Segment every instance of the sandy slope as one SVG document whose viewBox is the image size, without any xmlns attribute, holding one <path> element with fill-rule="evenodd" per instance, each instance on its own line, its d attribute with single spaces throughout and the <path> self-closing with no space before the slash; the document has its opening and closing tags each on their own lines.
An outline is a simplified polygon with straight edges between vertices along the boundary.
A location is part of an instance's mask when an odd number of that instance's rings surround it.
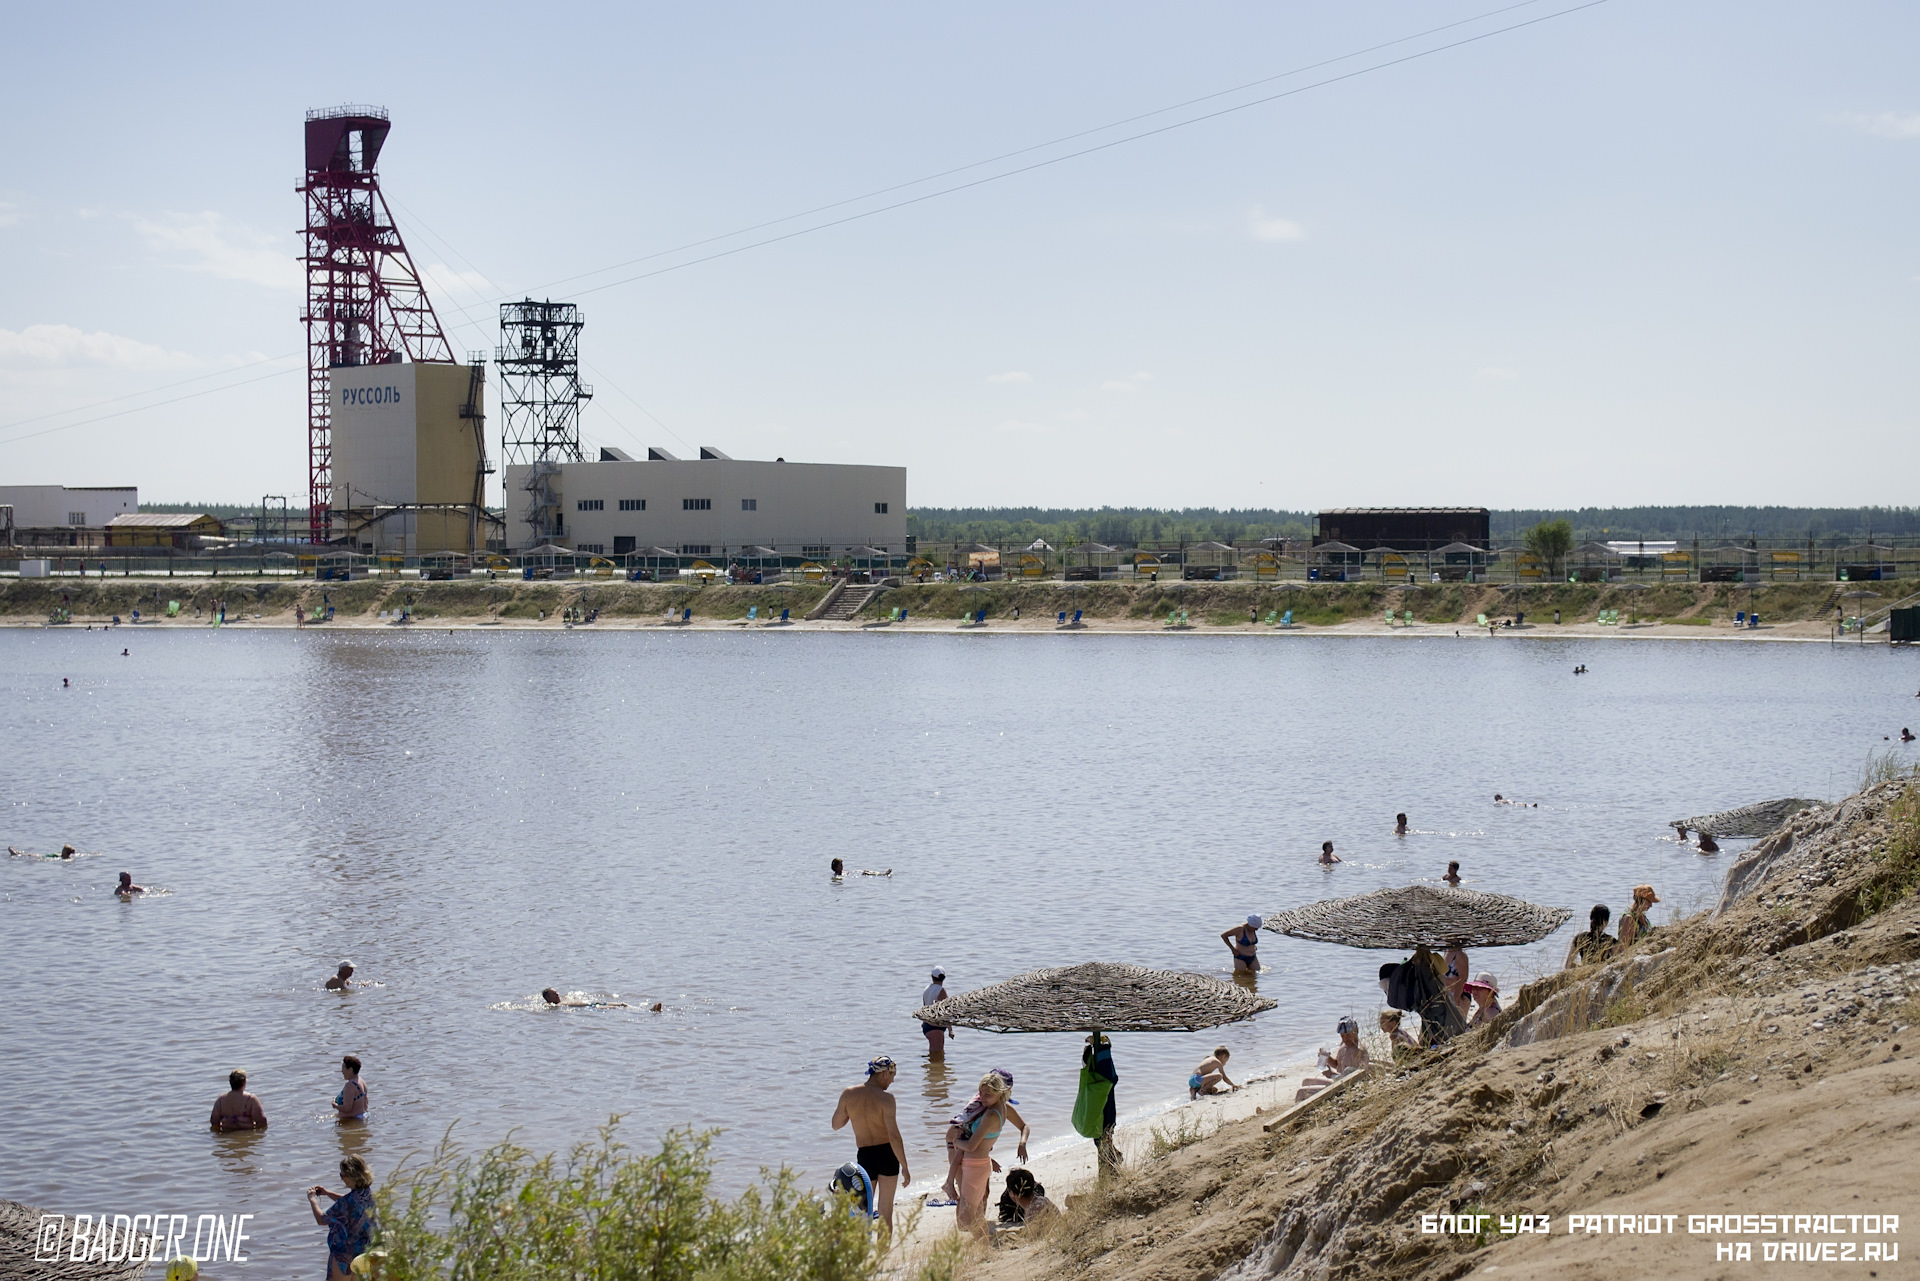
<svg viewBox="0 0 1920 1281">
<path fill-rule="evenodd" d="M 1045 1239 L 1008 1241 L 974 1262 L 969 1278 L 1028 1281 L 1075 1276 L 1123 1278 L 1573 1278 L 1801 1276 L 1818 1267 L 1856 1276 L 1905 1276 L 1920 1240 L 1920 942 L 1920 903 L 1910 890 L 1873 916 L 1859 915 L 1915 870 L 1920 852 L 1920 797 L 1898 808 L 1892 783 L 1762 842 L 1747 857 L 1769 864 L 1755 891 L 1720 914 L 1662 931 L 1638 955 L 1639 982 L 1597 996 L 1593 974 L 1557 975 L 1527 987 L 1501 1022 L 1420 1063 L 1377 1072 L 1302 1121 L 1266 1134 L 1257 1119 L 1235 1123 L 1082 1199 Z M 1837 1234 L 1789 1221 L 1784 1232 L 1688 1233 L 1689 1214 L 1900 1215 L 1900 1231 L 1873 1237 L 1850 1219 Z M 1862 1253 L 1867 1242 L 1898 1245 L 1899 1264 L 1766 1262 L 1766 1248 L 1804 1242 Z M 1423 1215 L 1490 1213 L 1485 1233 L 1423 1233 Z M 1673 1233 L 1623 1233 L 1621 1215 L 1673 1215 Z M 1501 1234 L 1501 1215 L 1549 1215 L 1549 1234 Z M 1611 1231 L 1568 1233 L 1571 1215 L 1616 1215 Z M 1716 1262 L 1716 1246 L 1745 1241 L 1753 1262 Z"/>
</svg>

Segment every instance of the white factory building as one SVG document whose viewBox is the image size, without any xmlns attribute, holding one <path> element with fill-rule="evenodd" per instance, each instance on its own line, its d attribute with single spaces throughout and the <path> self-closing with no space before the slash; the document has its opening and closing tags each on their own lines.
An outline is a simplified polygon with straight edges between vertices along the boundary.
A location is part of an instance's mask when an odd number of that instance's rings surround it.
<svg viewBox="0 0 1920 1281">
<path fill-rule="evenodd" d="M 104 527 L 119 515 L 139 512 L 138 487 L 70 487 L 58 485 L 0 485 L 0 508 L 11 508 L 11 526 L 22 529 L 49 529 L 59 527 Z"/>
<path fill-rule="evenodd" d="M 664 449 L 649 449 L 647 459 L 635 459 L 616 449 L 602 448 L 599 460 L 558 463 L 558 473 L 547 478 L 561 524 L 553 540 L 579 552 L 612 556 L 663 548 L 680 555 L 722 557 L 755 547 L 811 558 L 835 557 L 864 546 L 899 554 L 906 544 L 906 471 L 905 467 L 737 460 L 712 447 L 701 447 L 698 459 L 678 459 Z M 530 465 L 503 468 L 509 547 L 520 551 L 546 540 L 528 484 L 535 471 Z"/>
</svg>

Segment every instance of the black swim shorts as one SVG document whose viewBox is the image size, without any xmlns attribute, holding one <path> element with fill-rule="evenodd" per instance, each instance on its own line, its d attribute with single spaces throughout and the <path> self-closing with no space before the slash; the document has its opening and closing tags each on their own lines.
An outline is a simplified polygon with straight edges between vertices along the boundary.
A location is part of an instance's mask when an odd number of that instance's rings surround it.
<svg viewBox="0 0 1920 1281">
<path fill-rule="evenodd" d="M 858 1148 L 856 1159 L 863 1169 L 874 1179 L 899 1176 L 900 1166 L 890 1143 Z"/>
</svg>

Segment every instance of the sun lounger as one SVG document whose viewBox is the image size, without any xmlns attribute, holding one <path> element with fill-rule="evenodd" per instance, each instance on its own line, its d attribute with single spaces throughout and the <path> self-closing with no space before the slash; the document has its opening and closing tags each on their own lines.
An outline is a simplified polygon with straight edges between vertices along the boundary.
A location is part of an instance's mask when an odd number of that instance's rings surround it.
<svg viewBox="0 0 1920 1281">
<path fill-rule="evenodd" d="M 1411 610 L 1404 610 L 1403 615 L 1404 625 L 1411 626 L 1414 624 L 1414 618 Z"/>
<path fill-rule="evenodd" d="M 749 624 L 757 620 L 758 616 L 758 605 L 750 607 L 747 619 Z"/>
<path fill-rule="evenodd" d="M 1278 611 L 1274 610 L 1270 610 L 1264 620 L 1264 625 L 1269 626 L 1274 626 L 1277 617 Z"/>
<path fill-rule="evenodd" d="M 1069 626 L 1078 627 L 1082 625 L 1083 610 L 1075 608 Z"/>
<path fill-rule="evenodd" d="M 180 610 L 180 603 L 176 600 L 169 600 L 167 607 L 167 616 L 171 618 L 178 617 Z"/>
<path fill-rule="evenodd" d="M 1278 626 L 1282 628 L 1292 628 L 1294 625 L 1292 618 L 1292 610 L 1288 608 L 1282 616 Z"/>
<path fill-rule="evenodd" d="M 1477 627 L 1485 628 L 1490 625 L 1488 621 L 1487 616 L 1483 613 L 1477 614 Z"/>
<path fill-rule="evenodd" d="M 1760 624 L 1760 617 L 1756 611 L 1748 614 L 1747 623 L 1748 629 L 1757 629 Z"/>
<path fill-rule="evenodd" d="M 691 619 L 691 607 L 682 609 L 679 621 L 682 623 L 690 623 Z"/>
<path fill-rule="evenodd" d="M 1391 628 L 1396 623 L 1396 615 L 1393 610 L 1389 609 L 1385 611 L 1385 625 Z"/>
<path fill-rule="evenodd" d="M 1180 613 L 1180 619 L 1179 626 L 1185 628 L 1190 626 L 1189 615 L 1189 611 L 1183 610 Z"/>
<path fill-rule="evenodd" d="M 1057 626 L 1065 626 L 1067 621 L 1067 612 L 1064 610 L 1060 610 L 1057 616 Z"/>
<path fill-rule="evenodd" d="M 1741 627 L 1745 625 L 1747 616 L 1746 611 L 1742 610 L 1736 612 L 1735 621 L 1735 627 Z"/>
</svg>

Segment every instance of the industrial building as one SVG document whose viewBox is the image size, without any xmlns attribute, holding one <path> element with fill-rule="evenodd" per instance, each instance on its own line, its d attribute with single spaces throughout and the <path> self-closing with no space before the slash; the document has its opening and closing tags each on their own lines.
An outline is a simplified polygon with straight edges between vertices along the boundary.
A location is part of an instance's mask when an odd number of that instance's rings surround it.
<svg viewBox="0 0 1920 1281">
<path fill-rule="evenodd" d="M 53 531 L 62 528 L 106 527 L 117 515 L 137 512 L 139 507 L 137 486 L 71 487 L 57 485 L 2 485 L 0 489 L 0 508 L 12 508 L 11 526 L 20 529 Z"/>
<path fill-rule="evenodd" d="M 1340 543 L 1350 550 L 1367 551 L 1384 548 L 1402 551 L 1432 551 L 1456 542 L 1483 551 L 1490 547 L 1490 510 L 1482 508 L 1352 508 L 1323 510 L 1317 515 L 1313 546 Z"/>
<path fill-rule="evenodd" d="M 414 556 L 436 552 L 484 550 L 485 534 L 476 537 L 476 511 L 485 458 L 478 423 L 484 394 L 484 367 L 450 363 L 410 362 L 330 369 L 331 423 L 330 505 L 333 541 L 345 541 L 365 552 Z"/>
<path fill-rule="evenodd" d="M 105 545 L 114 548 L 169 548 L 177 550 L 197 550 L 208 540 L 221 538 L 225 529 L 219 520 L 207 513 L 135 513 L 117 516 L 107 524 Z"/>
<path fill-rule="evenodd" d="M 484 361 L 457 362 L 381 190 L 376 164 L 391 126 L 384 108 L 351 105 L 308 113 L 304 129 L 306 218 L 304 249 L 308 343 L 309 533 L 312 542 L 342 543 L 367 551 L 413 555 L 484 550 L 494 518 L 485 510 Z"/>
<path fill-rule="evenodd" d="M 664 449 L 650 449 L 646 459 L 634 459 L 615 449 L 602 449 L 600 460 L 546 463 L 541 488 L 560 519 L 543 527 L 539 507 L 509 511 L 509 546 L 520 550 L 554 540 L 583 553 L 611 556 L 661 549 L 682 556 L 722 557 L 743 552 L 824 558 L 870 547 L 897 554 L 906 548 L 906 468 L 884 466 L 737 460 L 712 447 L 701 447 L 698 459 L 678 459 Z M 536 464 L 507 465 L 503 473 L 508 498 L 534 488 Z"/>
</svg>

